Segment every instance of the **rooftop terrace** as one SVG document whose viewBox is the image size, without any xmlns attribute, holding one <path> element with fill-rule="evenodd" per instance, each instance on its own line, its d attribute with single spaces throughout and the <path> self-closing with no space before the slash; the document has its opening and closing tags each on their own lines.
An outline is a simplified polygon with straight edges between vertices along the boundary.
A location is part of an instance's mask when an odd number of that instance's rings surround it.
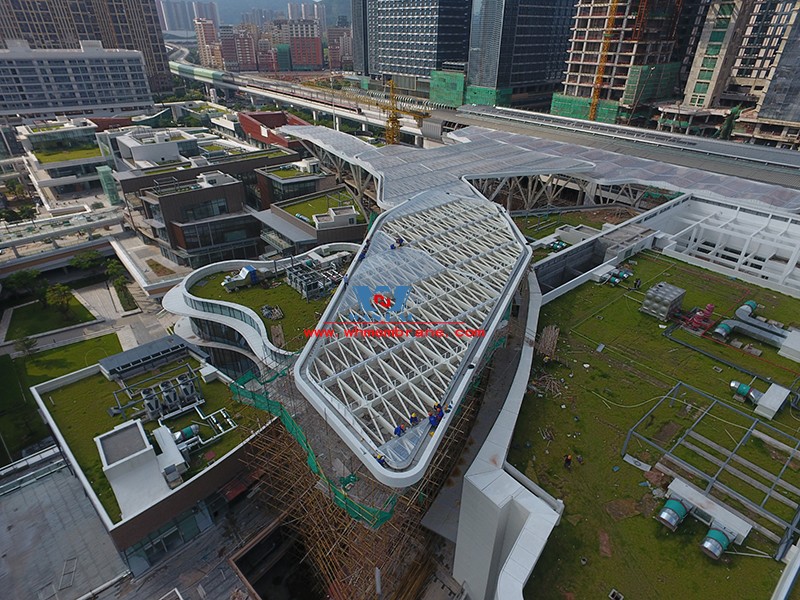
<svg viewBox="0 0 800 600">
<path fill-rule="evenodd" d="M 95 145 L 90 147 L 82 147 L 63 149 L 55 149 L 49 150 L 39 149 L 34 152 L 35 157 L 40 163 L 44 164 L 77 160 L 99 157 L 102 155 L 100 148 Z"/>
<path fill-rule="evenodd" d="M 359 207 L 350 194 L 345 190 L 340 189 L 315 195 L 305 196 L 301 201 L 283 203 L 278 206 L 292 215 L 298 214 L 305 217 L 311 222 L 313 222 L 313 215 L 320 214 L 327 214 L 329 208 L 334 208 L 342 206 L 353 206 L 356 210 L 358 215 L 357 222 L 363 224 L 366 220 Z"/>
<path fill-rule="evenodd" d="M 223 288 L 222 283 L 228 272 L 220 272 L 203 279 L 192 287 L 189 292 L 197 297 L 236 303 L 251 309 L 260 317 L 270 333 L 272 327 L 281 327 L 285 341 L 284 349 L 292 351 L 297 351 L 303 348 L 307 340 L 304 334 L 305 329 L 314 328 L 327 304 L 328 300 L 304 300 L 297 291 L 284 282 L 267 289 L 257 286 L 239 289 L 231 294 Z M 264 316 L 261 308 L 266 305 L 280 308 L 284 316 L 280 319 L 272 319 Z"/>
<path fill-rule="evenodd" d="M 789 388 L 800 374 L 799 364 L 779 356 L 773 347 L 736 335 L 752 347 L 734 348 L 707 335 L 695 335 L 678 328 L 671 332 L 666 325 L 638 310 L 647 289 L 662 280 L 686 289 L 683 310 L 714 303 L 714 320 L 730 317 L 747 298 L 757 301 L 759 314 L 789 326 L 800 326 L 800 300 L 682 263 L 649 251 L 635 256 L 627 265 L 643 283 L 637 291 L 627 282 L 617 287 L 588 283 L 543 307 L 538 328 L 556 324 L 560 329 L 555 359 L 545 363 L 540 356 L 534 363 L 529 390 L 519 416 L 507 461 L 566 503 L 562 524 L 555 528 L 526 588 L 526 597 L 551 599 L 606 597 L 613 587 L 626 597 L 656 598 L 697 597 L 711 587 L 719 594 L 740 598 L 745 584 L 748 597 L 769 597 L 784 565 L 752 555 L 772 556 L 777 544 L 766 535 L 754 530 L 742 545 L 716 563 L 702 554 L 698 546 L 708 528 L 690 517 L 674 534 L 650 517 L 663 503 L 663 485 L 669 478 L 646 474 L 623 461 L 620 455 L 627 432 L 680 381 L 700 391 L 680 387 L 673 400 L 640 425 L 641 433 L 670 447 L 711 403 L 705 393 L 721 400 L 696 431 L 720 448 L 733 449 L 753 421 L 726 409 L 725 404 L 752 416 L 752 406 L 734 401 L 729 386 L 731 380 L 750 381 L 758 374 L 754 386 L 765 392 L 768 378 Z M 775 476 L 787 462 L 786 455 L 755 437 L 745 437 L 740 450 L 746 458 Z M 681 457 L 714 474 L 725 453 L 703 445 L 707 458 L 683 446 L 675 451 Z M 723 471 L 719 478 L 735 492 L 758 503 L 764 494 L 731 471 Z M 797 418 L 787 406 L 768 424 L 757 426 L 765 432 L 770 425 L 790 436 L 797 431 Z M 717 489 L 713 494 L 769 530 L 781 529 Z M 662 457 L 653 449 L 634 439 L 627 451 L 646 464 L 655 465 Z M 794 514 L 792 508 L 772 499 L 764 506 L 784 519 Z M 790 460 L 783 476 L 790 484 L 800 485 L 799 466 Z M 763 476 L 737 464 L 738 470 L 762 482 Z M 565 468 L 563 456 L 572 454 L 572 468 Z"/>
<path fill-rule="evenodd" d="M 108 380 L 99 372 L 47 393 L 43 399 L 50 414 L 112 522 L 120 522 L 120 509 L 110 484 L 103 472 L 102 462 L 94 438 L 110 431 L 142 410 L 141 402 L 119 415 L 111 415 L 108 409 L 117 406 L 114 393 L 123 389 L 118 383 Z M 233 401 L 228 387 L 220 380 L 204 383 L 197 381 L 206 402 L 198 407 L 201 413 L 194 409 L 179 416 L 162 420 L 174 433 L 192 424 L 199 424 L 201 437 L 209 438 L 208 425 L 202 417 L 225 408 L 236 422 L 249 408 Z M 211 462 L 222 457 L 242 441 L 244 433 L 232 430 L 193 453 L 189 469 L 184 475 L 184 481 L 200 472 Z M 197 370 L 199 364 L 193 358 L 181 358 L 144 373 L 124 380 L 124 384 L 136 392 L 146 387 L 157 387 L 161 381 L 170 380 L 187 371 L 188 365 Z M 144 423 L 144 430 L 149 433 L 158 426 L 157 420 Z M 128 396 L 119 393 L 120 399 Z"/>
</svg>

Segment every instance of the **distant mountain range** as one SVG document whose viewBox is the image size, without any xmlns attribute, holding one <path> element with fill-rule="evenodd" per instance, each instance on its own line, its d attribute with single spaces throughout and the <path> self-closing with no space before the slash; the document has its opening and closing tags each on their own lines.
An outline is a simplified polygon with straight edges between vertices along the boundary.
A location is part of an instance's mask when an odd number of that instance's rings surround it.
<svg viewBox="0 0 800 600">
<path fill-rule="evenodd" d="M 227 23 L 240 23 L 242 13 L 248 12 L 253 8 L 262 8 L 285 12 L 286 14 L 288 1 L 280 0 L 217 0 L 218 9 L 222 22 Z M 322 0 L 326 7 L 326 15 L 329 23 L 335 23 L 339 15 L 346 15 L 349 21 L 352 13 L 351 0 Z"/>
</svg>

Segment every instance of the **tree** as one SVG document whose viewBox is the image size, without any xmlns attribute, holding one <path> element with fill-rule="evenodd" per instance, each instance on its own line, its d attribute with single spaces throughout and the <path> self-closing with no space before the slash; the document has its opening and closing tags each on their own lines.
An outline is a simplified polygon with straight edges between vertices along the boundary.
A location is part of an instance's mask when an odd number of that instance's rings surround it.
<svg viewBox="0 0 800 600">
<path fill-rule="evenodd" d="M 8 225 L 11 223 L 15 223 L 21 220 L 20 216 L 15 210 L 11 209 L 3 209 L 0 213 L 0 218 L 2 218 L 5 222 L 6 229 L 8 230 Z"/>
<path fill-rule="evenodd" d="M 76 254 L 70 259 L 69 264 L 72 267 L 79 269 L 83 269 L 90 270 L 101 266 L 104 262 L 104 258 L 97 250 L 85 250 L 87 251 L 82 251 Z"/>
<path fill-rule="evenodd" d="M 31 355 L 37 347 L 38 343 L 37 339 L 28 337 L 24 337 L 16 341 L 14 345 L 15 350 L 23 353 L 27 357 Z"/>
<path fill-rule="evenodd" d="M 33 269 L 18 271 L 10 275 L 4 280 L 7 287 L 12 291 L 18 294 L 30 293 L 33 294 L 42 285 L 41 272 Z"/>
<path fill-rule="evenodd" d="M 19 215 L 21 219 L 27 219 L 31 221 L 31 224 L 33 224 L 35 219 L 38 215 L 36 208 L 32 205 L 27 205 L 19 208 Z"/>
<path fill-rule="evenodd" d="M 23 187 L 18 179 L 11 179 L 4 184 L 9 193 L 17 199 L 23 191 Z"/>
<path fill-rule="evenodd" d="M 58 283 L 48 288 L 46 294 L 47 304 L 54 307 L 58 310 L 65 316 L 68 314 L 70 302 L 72 298 L 72 292 L 70 288 L 64 284 Z"/>
<path fill-rule="evenodd" d="M 115 259 L 109 259 L 106 263 L 105 273 L 108 279 L 114 281 L 120 278 L 122 278 L 126 280 L 127 271 L 119 261 Z"/>
</svg>

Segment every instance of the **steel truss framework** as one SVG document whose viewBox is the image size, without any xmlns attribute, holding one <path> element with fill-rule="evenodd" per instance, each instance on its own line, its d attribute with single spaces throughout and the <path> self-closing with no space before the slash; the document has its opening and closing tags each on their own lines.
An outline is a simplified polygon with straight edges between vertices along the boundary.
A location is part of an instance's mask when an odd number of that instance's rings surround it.
<svg viewBox="0 0 800 600">
<path fill-rule="evenodd" d="M 800 505 L 789 497 L 800 498 L 800 488 L 785 480 L 790 465 L 800 454 L 800 439 L 796 438 L 685 383 L 679 382 L 640 419 L 628 432 L 621 454 L 625 456 L 632 437 L 658 450 L 663 456 L 655 468 L 677 478 L 683 473 L 704 483 L 706 495 L 727 498 L 744 507 L 754 518 L 742 513 L 723 501 L 727 509 L 747 522 L 766 538 L 778 544 L 776 559 L 780 560 L 787 547 L 785 543 L 800 534 Z M 669 448 L 638 432 L 638 428 L 666 402 L 672 406 L 686 391 L 697 394 L 709 402 L 694 421 Z M 726 412 L 726 418 L 737 417 L 749 424 L 738 439 L 732 438 L 733 448 L 727 448 L 698 433 L 698 427 L 714 410 Z M 783 459 L 777 472 L 768 471 L 743 457 L 740 451 L 751 438 L 758 438 L 772 448 L 773 452 L 780 453 Z M 734 483 L 724 483 L 721 478 L 728 482 L 737 480 L 763 493 L 763 498 L 758 502 L 738 491 Z M 790 522 L 769 509 L 778 502 L 796 513 Z M 692 457 L 699 457 L 703 463 L 714 465 L 714 469 L 703 469 L 675 453 L 686 456 L 688 451 Z"/>
<path fill-rule="evenodd" d="M 556 206 L 564 206 L 575 205 L 579 206 L 604 205 L 615 203 L 621 203 L 636 209 L 648 209 L 676 197 L 679 193 L 639 184 L 628 183 L 620 185 L 601 185 L 577 175 L 554 174 L 526 175 L 517 176 L 485 177 L 469 180 L 475 187 L 490 200 L 505 206 L 506 210 L 530 210 Z"/>
<path fill-rule="evenodd" d="M 251 470 L 260 479 L 260 496 L 282 515 L 286 526 L 293 530 L 303 543 L 307 553 L 304 558 L 312 564 L 322 581 L 322 593 L 336 600 L 365 600 L 375 598 L 376 569 L 380 569 L 383 597 L 399 600 L 417 600 L 434 566 L 432 551 L 432 535 L 421 525 L 421 521 L 461 455 L 479 407 L 483 392 L 476 378 L 474 390 L 464 399 L 437 453 L 420 483 L 401 491 L 389 489 L 367 476 L 363 468 L 358 470 L 359 479 L 350 492 L 353 497 L 372 502 L 395 495 L 397 499 L 393 517 L 378 529 L 353 518 L 332 500 L 332 492 L 309 467 L 306 454 L 278 420 L 263 429 L 249 445 L 248 460 Z M 314 412 L 301 410 L 304 430 L 320 451 L 329 445 L 327 436 L 334 435 Z M 291 383 L 286 376 L 269 384 L 271 395 L 281 396 L 292 406 L 295 401 Z M 485 371 L 478 377 L 489 377 Z"/>
<path fill-rule="evenodd" d="M 521 245 L 513 233 L 508 220 L 496 205 L 471 199 L 452 196 L 433 201 L 417 200 L 413 211 L 394 210 L 372 238 L 368 256 L 351 277 L 350 288 L 328 316 L 326 325 L 336 332 L 337 336 L 317 341 L 305 372 L 321 394 L 351 417 L 363 439 L 374 449 L 390 440 L 398 423 L 407 423 L 409 415 L 415 412 L 425 417 L 437 403 L 446 402 L 447 393 L 473 338 L 454 335 L 455 330 L 478 330 L 485 327 L 490 314 L 503 296 L 511 274 L 524 255 Z M 375 289 L 382 284 L 390 288 L 403 283 L 411 283 L 410 294 L 403 308 L 394 318 L 407 334 L 402 337 L 380 337 L 347 335 L 355 329 L 367 331 L 355 323 L 373 320 L 359 304 L 353 289 L 359 285 Z M 444 329 L 447 337 L 418 337 L 417 331 Z M 391 251 L 388 247 L 398 239 L 404 240 L 403 246 Z"/>
</svg>

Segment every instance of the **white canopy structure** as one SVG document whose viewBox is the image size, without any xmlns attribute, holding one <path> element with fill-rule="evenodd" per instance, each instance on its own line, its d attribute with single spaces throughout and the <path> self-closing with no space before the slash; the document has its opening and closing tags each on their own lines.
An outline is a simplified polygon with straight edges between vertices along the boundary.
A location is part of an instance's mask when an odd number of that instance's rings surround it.
<svg viewBox="0 0 800 600">
<path fill-rule="evenodd" d="M 475 365 L 489 346 L 532 254 L 521 235 L 502 208 L 475 195 L 464 196 L 444 191 L 433 191 L 416 197 L 377 219 L 360 257 L 351 267 L 346 285 L 338 290 L 317 328 L 320 333 L 305 348 L 294 368 L 298 387 L 379 481 L 393 487 L 404 487 L 419 481 L 443 436 L 451 416 L 472 380 Z M 429 421 L 429 413 L 448 410 L 433 429 Z M 407 431 L 398 437 L 395 429 L 402 423 Z M 416 414 L 420 423 L 412 423 L 411 415 Z"/>
</svg>

